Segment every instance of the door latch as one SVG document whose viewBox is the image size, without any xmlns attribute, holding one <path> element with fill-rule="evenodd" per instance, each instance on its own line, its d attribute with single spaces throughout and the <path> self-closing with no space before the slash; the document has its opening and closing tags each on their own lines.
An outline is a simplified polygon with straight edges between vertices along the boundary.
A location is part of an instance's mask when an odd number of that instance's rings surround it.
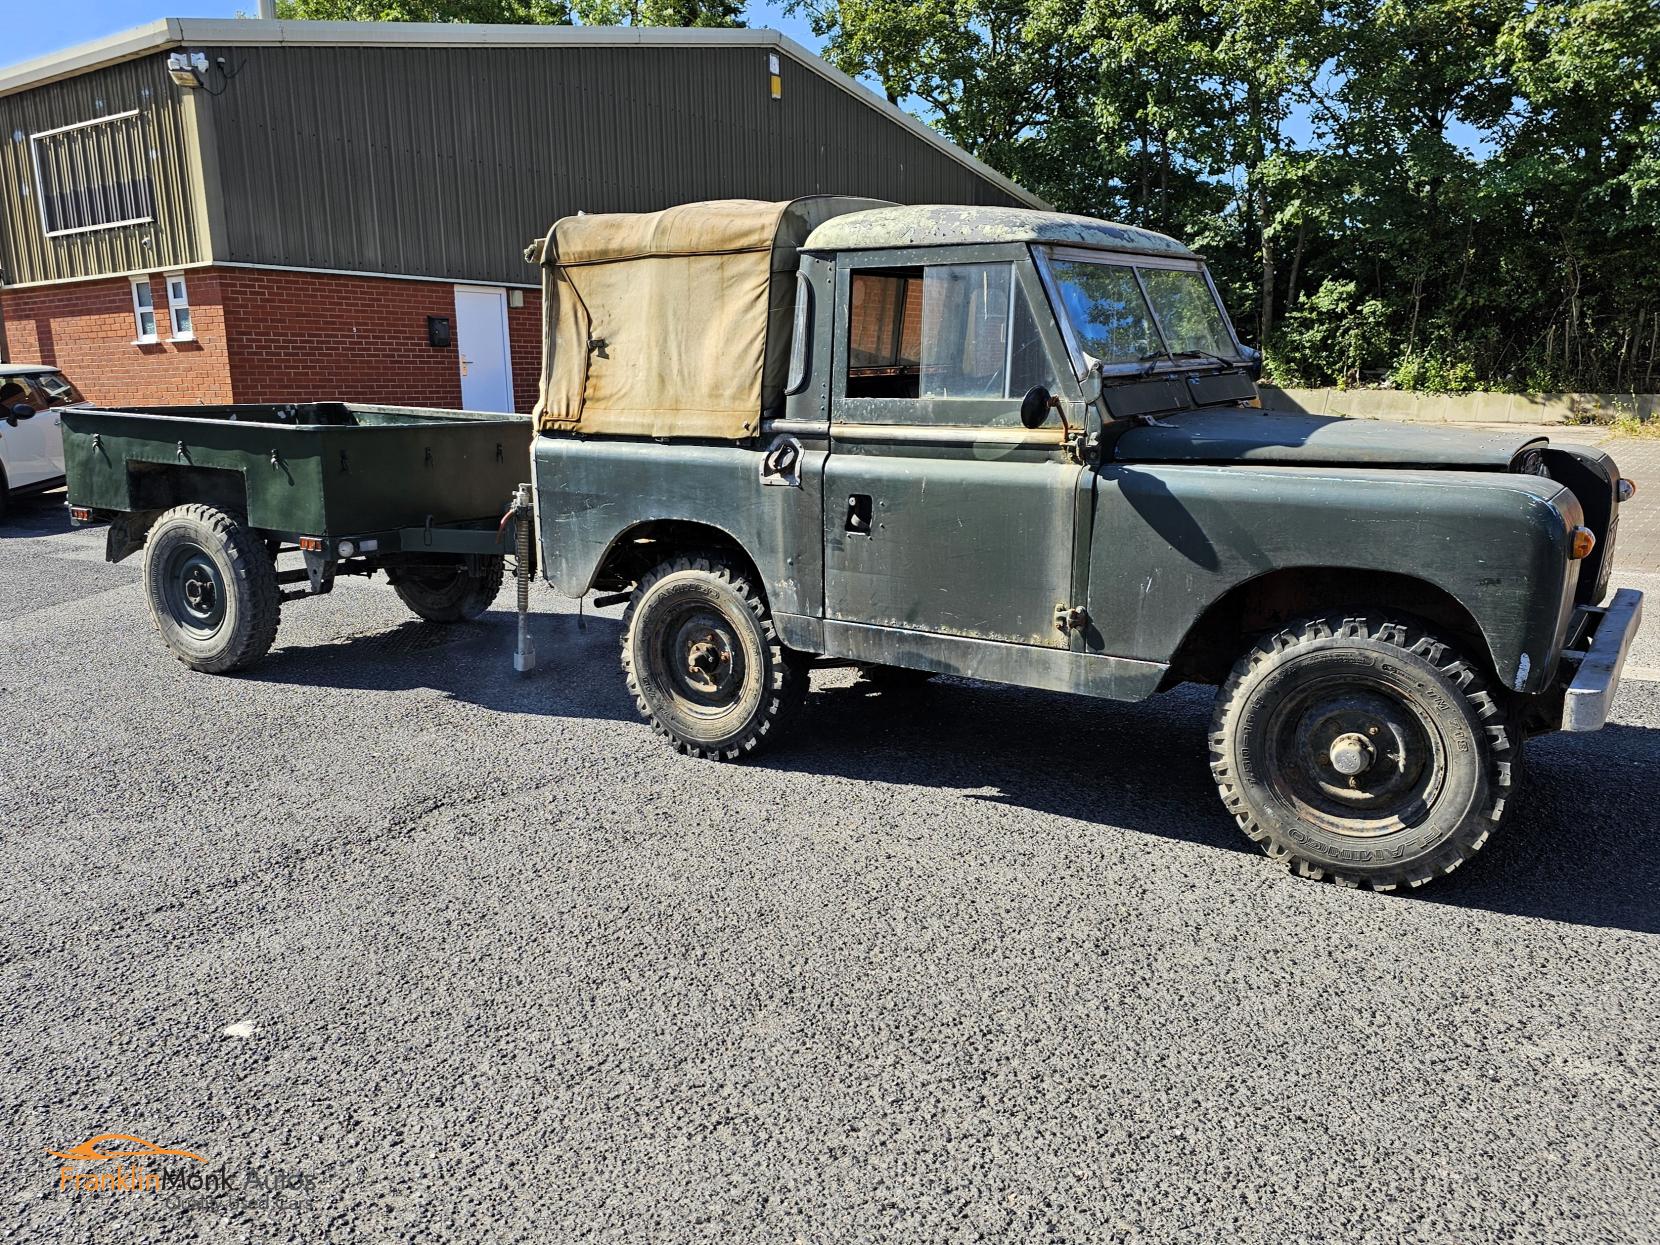
<svg viewBox="0 0 1660 1245">
<path fill-rule="evenodd" d="M 1054 610 L 1054 625 L 1063 635 L 1081 630 L 1087 625 L 1088 619 L 1087 611 L 1084 607 L 1058 603 Z"/>
</svg>

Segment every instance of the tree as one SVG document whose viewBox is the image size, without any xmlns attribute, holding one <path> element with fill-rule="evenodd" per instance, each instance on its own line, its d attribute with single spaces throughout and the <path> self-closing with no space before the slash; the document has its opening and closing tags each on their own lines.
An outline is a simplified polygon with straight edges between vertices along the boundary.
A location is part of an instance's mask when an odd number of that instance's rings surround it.
<svg viewBox="0 0 1660 1245">
<path fill-rule="evenodd" d="M 367 21 L 455 22 L 530 24 L 635 25 L 652 26 L 742 26 L 743 0 L 278 0 L 278 16 L 285 19 Z"/>
</svg>

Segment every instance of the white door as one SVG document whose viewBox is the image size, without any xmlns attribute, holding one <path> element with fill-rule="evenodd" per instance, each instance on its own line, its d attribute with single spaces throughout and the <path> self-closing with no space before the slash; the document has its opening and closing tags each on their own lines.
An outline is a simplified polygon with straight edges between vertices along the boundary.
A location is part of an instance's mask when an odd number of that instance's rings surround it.
<svg viewBox="0 0 1660 1245">
<path fill-rule="evenodd" d="M 17 418 L 8 411 L 0 413 L 0 452 L 9 486 L 16 488 L 64 475 L 61 445 L 61 431 L 52 427 L 57 411 L 38 408 L 35 414 L 27 418 Z M 42 402 L 42 397 L 27 386 L 25 394 L 12 402 L 35 406 Z"/>
<path fill-rule="evenodd" d="M 511 412 L 515 410 L 507 319 L 507 295 L 505 289 L 459 285 L 455 291 L 456 313 L 456 337 L 460 363 L 462 401 L 464 409 L 491 412 Z"/>
</svg>

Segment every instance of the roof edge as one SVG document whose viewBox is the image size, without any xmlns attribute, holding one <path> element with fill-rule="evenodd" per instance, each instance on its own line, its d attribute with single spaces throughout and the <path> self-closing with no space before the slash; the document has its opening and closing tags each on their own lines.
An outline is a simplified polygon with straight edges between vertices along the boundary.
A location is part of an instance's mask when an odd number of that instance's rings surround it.
<svg viewBox="0 0 1660 1245">
<path fill-rule="evenodd" d="M 254 19 L 164 18 L 143 26 L 0 69 L 0 96 L 5 96 L 158 51 L 187 44 L 237 46 L 313 46 L 344 45 L 377 47 L 602 46 L 748 46 L 776 48 L 800 65 L 937 148 L 959 164 L 1029 206 L 1050 211 L 1052 206 L 991 168 L 932 128 L 778 31 L 768 27 L 744 28 L 602 27 L 442 23 L 273 21 Z"/>
</svg>

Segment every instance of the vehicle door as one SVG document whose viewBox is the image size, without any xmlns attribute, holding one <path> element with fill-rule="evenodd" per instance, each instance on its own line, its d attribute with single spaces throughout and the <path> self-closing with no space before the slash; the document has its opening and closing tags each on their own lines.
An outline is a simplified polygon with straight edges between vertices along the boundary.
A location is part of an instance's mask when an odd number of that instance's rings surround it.
<svg viewBox="0 0 1660 1245">
<path fill-rule="evenodd" d="M 43 373 L 33 379 L 45 404 L 40 408 L 43 416 L 50 407 L 50 424 L 43 432 L 43 454 L 47 462 L 55 468 L 56 474 L 61 475 L 65 473 L 65 458 L 63 445 L 62 412 L 63 407 L 84 403 L 83 397 L 66 378 L 57 373 Z"/>
<path fill-rule="evenodd" d="M 14 489 L 52 479 L 63 474 L 61 440 L 61 431 L 56 439 L 57 449 L 55 460 L 50 452 L 52 411 L 47 407 L 43 396 L 28 377 L 10 377 L 5 381 L 21 390 L 5 400 L 6 409 L 0 415 L 0 459 L 4 464 L 8 486 Z M 14 416 L 11 408 L 21 405 L 36 409 L 28 418 Z"/>
<path fill-rule="evenodd" d="M 825 614 L 829 636 L 835 624 L 1057 648 L 1070 646 L 1055 621 L 1056 607 L 1073 599 L 1075 498 L 1080 469 L 1064 442 L 1059 419 L 1033 432 L 1020 423 L 1021 397 L 1035 385 L 1061 394 L 1064 349 L 1025 246 L 1011 245 L 842 254 L 837 260 L 837 313 L 831 382 L 831 440 L 824 485 Z"/>
</svg>

